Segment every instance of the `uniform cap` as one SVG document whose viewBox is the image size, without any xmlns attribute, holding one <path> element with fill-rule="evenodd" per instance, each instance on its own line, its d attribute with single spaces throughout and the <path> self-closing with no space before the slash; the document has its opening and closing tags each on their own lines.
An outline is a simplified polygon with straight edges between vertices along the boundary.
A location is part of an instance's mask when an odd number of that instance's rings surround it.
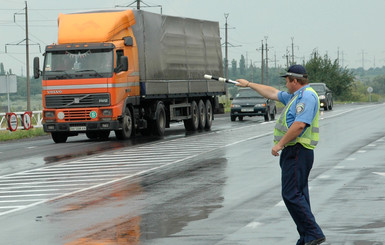
<svg viewBox="0 0 385 245">
<path fill-rule="evenodd" d="M 300 78 L 304 77 L 307 77 L 307 73 L 305 68 L 301 65 L 293 65 L 291 66 L 290 66 L 287 72 L 283 75 L 280 77 L 284 77 L 291 76 Z"/>
</svg>

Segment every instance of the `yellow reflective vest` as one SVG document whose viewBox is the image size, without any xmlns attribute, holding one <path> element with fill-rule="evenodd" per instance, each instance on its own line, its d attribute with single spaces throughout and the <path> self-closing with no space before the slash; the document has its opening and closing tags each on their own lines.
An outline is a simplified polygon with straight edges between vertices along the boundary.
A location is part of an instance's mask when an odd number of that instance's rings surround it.
<svg viewBox="0 0 385 245">
<path fill-rule="evenodd" d="M 294 145 L 298 143 L 302 144 L 305 148 L 310 149 L 314 149 L 319 141 L 319 121 L 318 123 L 319 115 L 319 108 L 310 126 L 306 128 L 304 132 L 294 140 L 284 146 L 289 146 Z M 274 131 L 274 144 L 278 143 L 286 133 L 288 129 L 286 118 L 287 113 L 293 102 L 297 100 L 298 95 L 297 93 L 287 104 L 283 110 L 279 118 L 276 123 Z M 319 99 L 317 94 L 312 87 L 308 87 L 304 90 L 313 92 L 316 96 L 319 101 Z"/>
</svg>

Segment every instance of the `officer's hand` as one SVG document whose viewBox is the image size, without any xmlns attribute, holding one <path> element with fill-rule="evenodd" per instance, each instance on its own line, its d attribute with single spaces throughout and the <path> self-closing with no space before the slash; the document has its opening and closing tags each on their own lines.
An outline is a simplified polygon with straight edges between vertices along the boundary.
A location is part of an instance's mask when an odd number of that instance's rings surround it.
<svg viewBox="0 0 385 245">
<path fill-rule="evenodd" d="M 279 151 L 280 151 L 284 148 L 282 147 L 281 146 L 277 144 L 278 145 L 275 145 L 272 149 L 272 155 L 275 156 L 279 156 Z"/>
<path fill-rule="evenodd" d="M 237 86 L 242 87 L 247 87 L 247 86 L 250 82 L 244 79 L 237 79 L 236 81 L 239 83 L 235 85 Z"/>
</svg>

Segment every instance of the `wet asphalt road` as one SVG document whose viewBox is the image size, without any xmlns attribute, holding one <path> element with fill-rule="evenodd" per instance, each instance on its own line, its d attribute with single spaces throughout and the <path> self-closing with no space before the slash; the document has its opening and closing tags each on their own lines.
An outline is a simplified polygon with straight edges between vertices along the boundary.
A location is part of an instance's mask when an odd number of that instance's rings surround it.
<svg viewBox="0 0 385 245">
<path fill-rule="evenodd" d="M 261 118 L 247 118 L 242 122 L 230 122 L 229 116 L 219 116 L 214 120 L 212 131 L 186 135 L 181 124 L 177 124 L 168 130 L 165 139 L 139 137 L 125 142 L 116 141 L 113 137 L 107 142 L 90 141 L 84 137 L 72 137 L 67 144 L 54 144 L 49 138 L 0 144 L 0 238 L 1 244 L 259 244 L 295 244 L 297 239 L 296 229 L 281 200 L 280 191 L 280 171 L 277 158 L 270 155 L 274 122 L 265 123 Z M 312 209 L 327 238 L 326 244 L 372 245 L 385 244 L 385 195 L 383 189 L 385 182 L 385 104 L 369 104 L 365 105 L 337 105 L 332 111 L 320 112 L 320 142 L 315 152 L 315 162 L 310 178 Z"/>
</svg>

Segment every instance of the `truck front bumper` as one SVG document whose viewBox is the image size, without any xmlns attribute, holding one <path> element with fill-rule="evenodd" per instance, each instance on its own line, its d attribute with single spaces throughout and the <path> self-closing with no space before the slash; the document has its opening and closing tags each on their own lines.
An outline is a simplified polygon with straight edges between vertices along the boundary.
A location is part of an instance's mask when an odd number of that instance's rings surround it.
<svg viewBox="0 0 385 245">
<path fill-rule="evenodd" d="M 80 132 L 78 133 L 89 131 L 111 130 L 117 130 L 122 129 L 120 124 L 119 121 L 100 121 L 96 122 L 81 122 L 59 123 L 43 123 L 43 126 L 44 132 Z"/>
</svg>

